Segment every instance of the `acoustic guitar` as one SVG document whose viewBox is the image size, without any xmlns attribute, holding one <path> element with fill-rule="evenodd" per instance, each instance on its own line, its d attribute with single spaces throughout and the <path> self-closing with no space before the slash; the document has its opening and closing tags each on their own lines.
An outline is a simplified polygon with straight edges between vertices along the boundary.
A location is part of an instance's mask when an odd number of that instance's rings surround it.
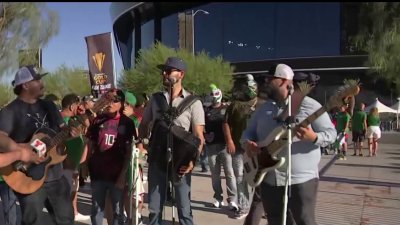
<svg viewBox="0 0 400 225">
<path fill-rule="evenodd" d="M 41 156 L 46 157 L 44 161 L 38 164 L 32 163 L 25 163 L 21 161 L 17 161 L 6 167 L 0 168 L 0 175 L 2 175 L 4 180 L 10 188 L 19 193 L 24 194 L 30 194 L 38 190 L 43 184 L 47 175 L 47 172 L 50 166 L 60 163 L 67 157 L 65 146 L 60 145 L 70 137 L 70 132 L 72 127 L 76 127 L 83 126 L 86 115 L 81 115 L 76 117 L 76 120 L 71 120 L 68 125 L 63 127 L 58 133 L 49 128 L 42 128 L 37 130 L 31 139 L 30 144 L 33 148 L 33 150 Z M 91 112 L 94 113 L 99 113 L 114 100 L 112 94 L 104 94 L 95 104 Z"/>
<path fill-rule="evenodd" d="M 246 153 L 243 158 L 244 168 L 244 177 L 250 186 L 255 187 L 261 183 L 268 172 L 274 169 L 281 167 L 285 162 L 285 158 L 277 156 L 287 144 L 288 140 L 288 131 L 286 126 L 281 126 L 276 128 L 263 140 L 259 140 L 256 144 L 260 147 L 261 151 L 258 155 L 253 155 L 251 156 Z M 306 127 L 324 113 L 335 107 L 341 106 L 346 103 L 350 97 L 358 94 L 360 89 L 357 82 L 353 83 L 350 83 L 340 87 L 335 95 L 331 96 L 328 102 L 323 106 L 300 123 L 293 127 L 292 137 L 294 135 L 296 130 L 300 127 Z"/>
</svg>

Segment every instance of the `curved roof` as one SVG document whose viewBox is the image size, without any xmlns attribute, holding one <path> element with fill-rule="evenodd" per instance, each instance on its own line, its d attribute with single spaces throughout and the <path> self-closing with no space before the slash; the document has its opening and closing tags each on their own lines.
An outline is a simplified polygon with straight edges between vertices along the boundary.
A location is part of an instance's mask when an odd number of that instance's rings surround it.
<svg viewBox="0 0 400 225">
<path fill-rule="evenodd" d="M 112 22 L 112 24 L 114 24 L 116 20 L 127 12 L 145 3 L 146 2 L 112 2 L 110 6 L 110 14 Z"/>
</svg>

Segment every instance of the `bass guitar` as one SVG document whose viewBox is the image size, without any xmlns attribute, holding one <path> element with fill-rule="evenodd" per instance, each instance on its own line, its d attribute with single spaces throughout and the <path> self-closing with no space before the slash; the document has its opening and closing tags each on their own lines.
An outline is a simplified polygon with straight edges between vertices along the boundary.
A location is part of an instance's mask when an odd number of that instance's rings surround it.
<svg viewBox="0 0 400 225">
<path fill-rule="evenodd" d="M 287 145 L 288 139 L 287 130 L 286 126 L 281 126 L 276 128 L 263 140 L 258 141 L 257 144 L 261 151 L 261 153 L 250 155 L 247 151 L 243 158 L 244 164 L 244 177 L 250 186 L 255 187 L 261 183 L 268 172 L 274 169 L 281 167 L 285 162 L 285 158 L 283 157 L 278 158 L 277 156 L 280 152 Z M 360 89 L 358 85 L 358 81 L 355 81 L 340 87 L 335 95 L 331 96 L 327 104 L 323 106 L 300 123 L 292 128 L 292 139 L 298 127 L 306 127 L 324 113 L 335 107 L 337 107 L 347 103 L 350 97 L 358 94 Z"/>
<path fill-rule="evenodd" d="M 70 137 L 70 132 L 72 127 L 77 127 L 82 126 L 86 115 L 80 115 L 76 120 L 70 121 L 68 126 L 64 126 L 58 133 L 49 128 L 42 128 L 36 131 L 31 139 L 30 144 L 35 152 L 44 157 L 44 161 L 38 164 L 32 163 L 25 163 L 21 161 L 17 161 L 6 167 L 0 168 L 0 174 L 9 187 L 15 191 L 22 194 L 29 194 L 38 190 L 44 183 L 49 167 L 64 161 L 67 156 L 65 149 L 61 144 Z M 91 112 L 94 113 L 100 112 L 113 101 L 113 97 L 105 93 L 95 104 Z"/>
</svg>

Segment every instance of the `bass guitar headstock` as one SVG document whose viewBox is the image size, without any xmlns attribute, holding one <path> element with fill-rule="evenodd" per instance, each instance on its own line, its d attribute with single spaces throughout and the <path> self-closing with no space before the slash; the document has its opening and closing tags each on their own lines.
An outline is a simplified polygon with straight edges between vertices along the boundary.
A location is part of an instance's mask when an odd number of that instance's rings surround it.
<svg viewBox="0 0 400 225">
<path fill-rule="evenodd" d="M 326 104 L 326 109 L 329 110 L 333 108 L 342 106 L 343 105 L 347 104 L 351 101 L 351 97 L 356 95 L 360 92 L 360 87 L 359 80 L 346 80 L 344 85 L 338 88 L 338 89 L 335 94 L 330 97 L 329 100 Z"/>
</svg>

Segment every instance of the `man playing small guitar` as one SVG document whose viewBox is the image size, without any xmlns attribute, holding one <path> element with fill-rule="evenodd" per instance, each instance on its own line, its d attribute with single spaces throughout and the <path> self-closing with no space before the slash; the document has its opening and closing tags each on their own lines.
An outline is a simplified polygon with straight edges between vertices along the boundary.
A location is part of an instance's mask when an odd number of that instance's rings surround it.
<svg viewBox="0 0 400 225">
<path fill-rule="evenodd" d="M 37 70 L 34 66 L 24 66 L 18 70 L 12 83 L 17 98 L 5 107 L 0 113 L 0 135 L 1 139 L 7 136 L 14 140 L 17 143 L 29 143 L 32 137 L 39 129 L 50 128 L 57 132 L 65 125 L 54 103 L 39 99 L 44 95 L 44 85 L 41 79 L 45 74 L 39 74 Z M 46 209 L 49 203 L 51 207 L 49 211 L 58 225 L 67 225 L 74 224 L 74 216 L 71 203 L 69 186 L 64 176 L 62 176 L 62 164 L 58 163 L 49 167 L 44 184 L 35 192 L 28 194 L 16 193 L 21 206 L 22 214 L 22 224 L 29 225 L 36 225 L 43 224 L 42 215 L 43 217 L 43 209 L 46 201 Z M 72 127 L 69 133 L 72 136 L 79 136 L 79 131 Z"/>
<path fill-rule="evenodd" d="M 291 157 L 292 164 L 291 177 L 292 181 L 291 192 L 288 202 L 288 211 L 287 215 L 292 215 L 292 217 L 288 217 L 287 224 L 303 224 L 312 225 L 316 224 L 314 211 L 316 202 L 316 197 L 318 185 L 318 165 L 321 156 L 319 147 L 327 145 L 334 142 L 336 136 L 336 132 L 331 122 L 327 113 L 323 113 L 320 117 L 312 122 L 310 126 L 300 126 L 295 132 L 297 140 L 293 140 Z M 287 106 L 289 92 L 292 88 L 294 74 L 291 68 L 284 64 L 278 64 L 268 72 L 272 76 L 268 80 L 267 92 L 270 99 L 256 110 L 252 115 L 246 129 L 242 134 L 241 143 L 247 154 L 255 154 L 261 152 L 261 147 L 257 143 L 265 139 L 277 128 L 283 125 L 286 117 L 281 115 L 285 110 Z M 261 185 L 261 196 L 269 224 L 274 225 L 282 224 L 282 220 L 284 201 L 284 196 L 286 176 L 286 163 L 281 167 L 275 168 L 266 174 Z M 302 121 L 322 106 L 313 99 L 306 96 L 299 97 L 297 84 L 295 84 L 294 91 L 292 98 L 292 105 L 296 112 L 292 114 L 296 121 Z M 282 149 L 282 151 L 277 154 L 277 158 L 287 155 L 287 144 Z"/>
</svg>

